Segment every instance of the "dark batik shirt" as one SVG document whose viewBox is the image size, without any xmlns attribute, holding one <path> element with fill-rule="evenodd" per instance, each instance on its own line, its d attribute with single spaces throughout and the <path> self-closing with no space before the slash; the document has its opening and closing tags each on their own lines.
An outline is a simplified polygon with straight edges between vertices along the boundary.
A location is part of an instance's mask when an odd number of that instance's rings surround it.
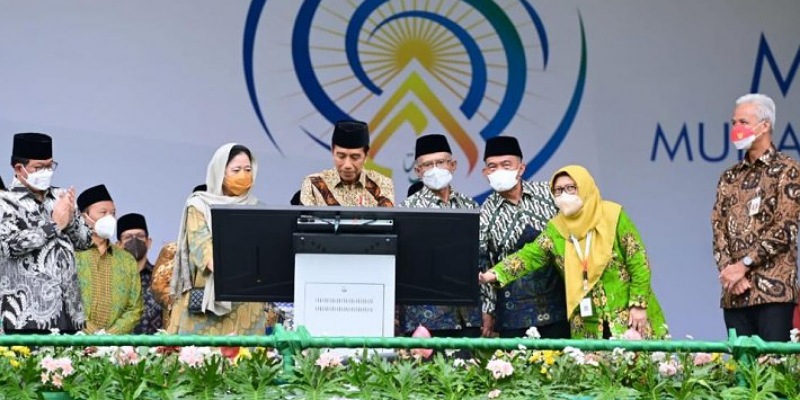
<svg viewBox="0 0 800 400">
<path fill-rule="evenodd" d="M 159 329 L 163 329 L 162 314 L 162 307 L 156 302 L 151 289 L 152 275 L 154 267 L 148 260 L 140 273 L 143 301 L 143 312 L 139 323 L 134 329 L 134 334 L 151 334 L 156 333 Z"/>
<path fill-rule="evenodd" d="M 414 331 L 420 324 L 430 330 L 448 330 L 472 327 L 481 327 L 480 307 L 476 306 L 471 307 L 467 306 L 417 305 L 405 306 L 401 324 L 404 332 L 408 333 Z M 478 209 L 478 204 L 473 199 L 451 189 L 447 204 L 427 187 L 423 188 L 400 204 L 400 207 L 415 208 L 427 208 Z"/>
<path fill-rule="evenodd" d="M 798 221 L 800 217 L 800 163 L 773 148 L 751 163 L 746 159 L 724 171 L 718 184 L 715 204 L 712 213 L 713 247 L 714 257 L 719 270 L 748 256 L 754 261 L 745 276 L 752 288 L 739 296 L 723 290 L 721 300 L 721 308 L 734 308 L 773 303 L 797 302 L 797 243 Z"/>
<path fill-rule="evenodd" d="M 481 269 L 486 270 L 517 250 L 523 245 L 522 241 L 532 241 L 538 233 L 544 231 L 548 221 L 557 214 L 557 209 L 552 198 L 548 182 L 532 182 L 522 181 L 522 197 L 518 204 L 513 204 L 495 192 L 490 195 L 481 207 L 480 230 Z M 508 329 L 546 325 L 554 322 L 566 320 L 563 280 L 556 269 L 551 266 L 526 277 L 498 293 L 489 285 L 481 285 L 483 313 L 495 314 L 498 303 L 502 304 L 505 320 L 498 320 L 498 329 Z"/>
</svg>

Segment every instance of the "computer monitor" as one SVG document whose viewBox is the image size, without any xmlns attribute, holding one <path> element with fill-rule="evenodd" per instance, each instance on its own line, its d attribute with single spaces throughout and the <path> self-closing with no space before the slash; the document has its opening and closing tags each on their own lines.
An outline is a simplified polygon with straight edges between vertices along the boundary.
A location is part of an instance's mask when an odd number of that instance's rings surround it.
<svg viewBox="0 0 800 400">
<path fill-rule="evenodd" d="M 212 206 L 212 219 L 216 298 L 221 301 L 280 302 L 293 302 L 295 252 L 304 250 L 301 238 L 315 237 L 315 252 L 385 254 L 390 251 L 396 254 L 396 304 L 427 304 L 476 305 L 479 301 L 479 290 L 477 281 L 479 246 L 479 210 L 392 208 L 319 207 L 285 206 Z"/>
</svg>

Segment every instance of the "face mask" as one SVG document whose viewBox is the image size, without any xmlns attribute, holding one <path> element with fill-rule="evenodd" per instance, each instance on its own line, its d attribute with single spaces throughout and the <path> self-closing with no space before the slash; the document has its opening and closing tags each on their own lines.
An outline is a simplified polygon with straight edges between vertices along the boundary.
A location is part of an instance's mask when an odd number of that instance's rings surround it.
<svg viewBox="0 0 800 400">
<path fill-rule="evenodd" d="M 753 143 L 759 135 L 756 135 L 755 131 L 752 129 L 743 125 L 735 125 L 731 131 L 731 139 L 734 145 L 738 150 L 745 151 L 751 148 Z"/>
<path fill-rule="evenodd" d="M 235 175 L 231 176 L 226 176 L 223 180 L 223 186 L 234 196 L 241 196 L 249 191 L 252 186 L 253 181 L 251 172 L 248 172 L 243 170 Z"/>
<path fill-rule="evenodd" d="M 580 197 L 576 194 L 563 193 L 555 198 L 555 204 L 561 211 L 565 216 L 570 216 L 575 214 L 581 210 L 583 203 Z"/>
<path fill-rule="evenodd" d="M 116 236 L 116 228 L 117 222 L 114 216 L 110 215 L 107 215 L 102 217 L 95 222 L 94 230 L 96 234 L 100 237 L 104 239 L 110 239 Z"/>
<path fill-rule="evenodd" d="M 505 192 L 515 187 L 518 181 L 517 176 L 517 170 L 498 170 L 488 175 L 489 182 L 491 187 L 497 192 Z"/>
<path fill-rule="evenodd" d="M 427 187 L 432 190 L 439 190 L 444 188 L 449 185 L 453 178 L 452 174 L 449 170 L 441 168 L 434 167 L 424 172 L 422 179 L 423 183 Z"/>
<path fill-rule="evenodd" d="M 148 251 L 146 242 L 138 238 L 132 238 L 125 243 L 123 247 L 138 261 L 140 261 L 146 256 Z"/>
<path fill-rule="evenodd" d="M 33 188 L 40 191 L 44 191 L 50 188 L 53 174 L 53 170 L 48 169 L 44 169 L 33 173 L 29 173 L 25 181 Z"/>
</svg>

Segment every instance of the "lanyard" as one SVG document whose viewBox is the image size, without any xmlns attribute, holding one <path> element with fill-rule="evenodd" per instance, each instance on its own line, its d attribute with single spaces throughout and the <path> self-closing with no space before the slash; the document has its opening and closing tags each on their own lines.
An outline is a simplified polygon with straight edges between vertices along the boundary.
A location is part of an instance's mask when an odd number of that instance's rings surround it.
<svg viewBox="0 0 800 400">
<path fill-rule="evenodd" d="M 583 289 L 585 292 L 589 290 L 588 273 L 588 261 L 591 242 L 591 232 L 589 232 L 586 237 L 585 250 L 582 254 L 581 252 L 579 242 L 574 235 L 570 235 L 570 238 L 576 250 L 577 254 L 582 266 L 583 282 Z"/>
</svg>

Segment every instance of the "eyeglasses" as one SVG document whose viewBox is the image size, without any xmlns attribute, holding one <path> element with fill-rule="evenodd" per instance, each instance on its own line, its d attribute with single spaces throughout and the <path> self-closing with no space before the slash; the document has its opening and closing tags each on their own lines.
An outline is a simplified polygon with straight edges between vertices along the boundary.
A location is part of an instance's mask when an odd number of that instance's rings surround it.
<svg viewBox="0 0 800 400">
<path fill-rule="evenodd" d="M 146 242 L 148 236 L 144 233 L 139 232 L 141 233 L 131 234 L 122 234 L 120 235 L 120 239 L 122 242 L 126 242 L 130 240 L 136 238 Z"/>
<path fill-rule="evenodd" d="M 435 160 L 427 161 L 423 163 L 418 163 L 418 167 L 422 170 L 427 170 L 433 167 L 442 168 L 449 165 L 454 160 L 450 159 L 438 159 L 440 160 Z"/>
<path fill-rule="evenodd" d="M 59 163 L 55 161 L 53 161 L 47 165 L 44 165 L 33 168 L 34 172 L 40 172 L 45 170 L 54 171 L 58 168 Z"/>
<path fill-rule="evenodd" d="M 553 187 L 552 193 L 553 191 L 554 196 L 559 196 L 563 193 L 565 192 L 568 194 L 576 194 L 577 192 L 577 186 L 575 185 L 568 185 L 564 186 L 558 187 Z"/>
</svg>

